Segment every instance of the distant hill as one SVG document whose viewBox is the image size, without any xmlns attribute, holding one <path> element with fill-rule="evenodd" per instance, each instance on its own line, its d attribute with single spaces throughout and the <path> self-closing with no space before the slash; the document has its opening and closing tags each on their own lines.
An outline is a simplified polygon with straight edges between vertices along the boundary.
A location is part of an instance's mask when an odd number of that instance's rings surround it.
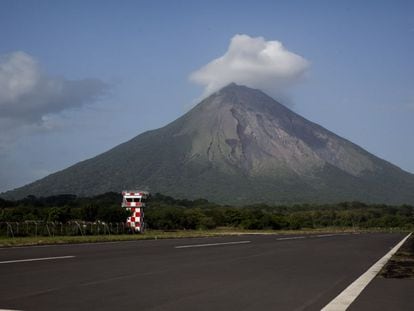
<svg viewBox="0 0 414 311">
<path fill-rule="evenodd" d="M 119 192 L 123 189 L 139 187 L 181 198 L 205 198 L 216 202 L 242 205 L 254 202 L 277 203 L 291 203 L 310 202 L 321 203 L 356 200 L 365 202 L 393 204 L 414 203 L 414 175 L 407 172 L 371 154 L 360 147 L 295 113 L 260 91 L 235 84 L 230 84 L 204 100 L 186 114 L 162 128 L 146 132 L 106 152 L 20 188 L 4 193 L 5 198 L 21 198 L 28 195 L 47 196 L 65 193 L 83 196 L 89 196 L 111 191 Z"/>
</svg>

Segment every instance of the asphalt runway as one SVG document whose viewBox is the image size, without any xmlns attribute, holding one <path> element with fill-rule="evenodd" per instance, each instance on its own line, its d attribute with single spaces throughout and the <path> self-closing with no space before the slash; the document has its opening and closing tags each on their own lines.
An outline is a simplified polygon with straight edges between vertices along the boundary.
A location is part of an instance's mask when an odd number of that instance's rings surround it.
<svg viewBox="0 0 414 311">
<path fill-rule="evenodd" d="M 214 238 L 179 239 L 32 247 L 10 248 L 0 249 L 0 309 L 31 310 L 227 310 L 320 310 L 333 299 L 403 238 L 404 234 L 377 234 L 326 234 L 307 236 L 249 235 Z M 405 291 L 407 286 L 403 287 L 403 293 L 394 291 L 392 299 L 386 299 L 387 291 L 383 291 L 380 283 L 378 293 L 382 297 L 376 297 L 376 287 L 371 284 L 354 303 L 351 310 L 385 310 L 377 303 L 387 300 L 391 306 L 398 302 L 398 310 L 413 310 L 412 300 L 401 301 L 404 297 L 413 296 Z M 414 289 L 411 282 L 410 293 Z"/>
</svg>

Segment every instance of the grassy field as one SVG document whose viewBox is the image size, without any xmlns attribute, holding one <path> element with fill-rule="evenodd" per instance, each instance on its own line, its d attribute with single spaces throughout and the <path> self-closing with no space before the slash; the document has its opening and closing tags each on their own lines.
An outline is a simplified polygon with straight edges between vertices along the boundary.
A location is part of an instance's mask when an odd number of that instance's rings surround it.
<svg viewBox="0 0 414 311">
<path fill-rule="evenodd" d="M 402 231 L 397 229 L 390 229 L 386 230 L 382 229 L 359 230 L 339 228 L 312 229 L 300 230 L 287 230 L 283 231 L 279 230 L 243 230 L 231 228 L 218 228 L 220 229 L 208 230 L 190 230 L 168 231 L 148 230 L 142 234 L 105 235 L 73 236 L 55 236 L 51 237 L 47 236 L 29 237 L 0 237 L 0 247 L 28 246 L 35 245 L 71 244 L 78 243 L 88 243 L 107 242 L 120 241 L 160 239 L 186 238 L 207 237 L 233 235 L 260 234 L 276 234 L 280 235 L 293 234 L 337 233 L 358 232 L 390 232 Z"/>
</svg>

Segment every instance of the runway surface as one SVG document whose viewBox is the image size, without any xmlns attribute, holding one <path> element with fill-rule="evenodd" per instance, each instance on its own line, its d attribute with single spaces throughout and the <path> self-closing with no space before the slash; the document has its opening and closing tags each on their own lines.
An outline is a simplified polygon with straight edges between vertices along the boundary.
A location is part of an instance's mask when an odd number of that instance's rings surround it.
<svg viewBox="0 0 414 311">
<path fill-rule="evenodd" d="M 320 310 L 332 300 L 402 239 L 405 234 L 377 234 L 326 234 L 306 236 L 248 235 L 229 237 L 140 241 L 52 246 L 9 248 L 0 249 L 0 309 L 31 310 L 228 310 Z M 388 310 L 381 307 L 385 301 L 396 310 L 412 310 L 414 286 L 413 279 L 400 283 L 376 278 L 351 306 L 350 310 Z"/>
</svg>

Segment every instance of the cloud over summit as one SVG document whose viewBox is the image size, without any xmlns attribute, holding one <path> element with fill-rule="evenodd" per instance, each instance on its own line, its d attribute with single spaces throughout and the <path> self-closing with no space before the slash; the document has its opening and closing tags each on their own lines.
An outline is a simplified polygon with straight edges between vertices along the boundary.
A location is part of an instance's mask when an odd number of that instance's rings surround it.
<svg viewBox="0 0 414 311">
<path fill-rule="evenodd" d="M 280 41 L 267 41 L 262 37 L 253 37 L 243 34 L 237 34 L 232 38 L 228 49 L 224 55 L 213 60 L 190 75 L 190 80 L 200 85 L 204 86 L 204 97 L 214 92 L 232 82 L 254 88 L 257 88 L 275 93 L 282 92 L 296 82 L 302 78 L 309 66 L 309 62 L 301 56 L 287 50 Z"/>
</svg>

